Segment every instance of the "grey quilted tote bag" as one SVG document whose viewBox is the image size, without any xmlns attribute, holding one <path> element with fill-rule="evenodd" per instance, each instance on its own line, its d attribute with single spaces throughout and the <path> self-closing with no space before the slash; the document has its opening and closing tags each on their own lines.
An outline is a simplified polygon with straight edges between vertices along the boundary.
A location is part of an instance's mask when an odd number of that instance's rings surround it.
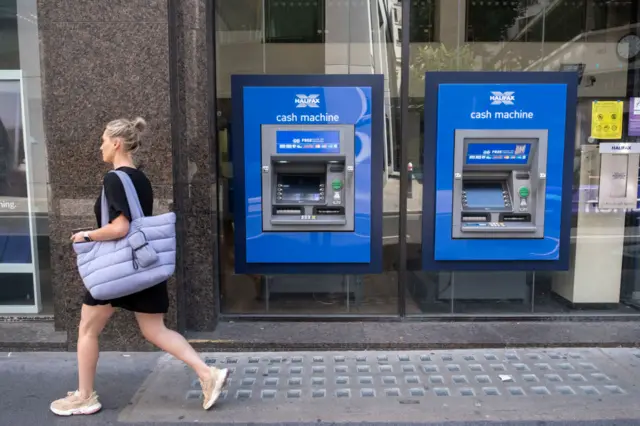
<svg viewBox="0 0 640 426">
<path fill-rule="evenodd" d="M 78 269 L 86 287 L 94 298 L 100 300 L 108 300 L 133 294 L 159 284 L 173 275 L 175 268 L 176 250 L 175 213 L 171 212 L 155 216 L 144 216 L 134 185 L 128 175 L 121 171 L 111 171 L 117 174 L 123 184 L 132 218 L 127 236 L 119 240 L 109 241 L 82 242 L 72 244 L 77 255 Z M 102 211 L 101 223 L 104 227 L 109 222 L 107 201 L 103 187 L 101 199 Z"/>
</svg>

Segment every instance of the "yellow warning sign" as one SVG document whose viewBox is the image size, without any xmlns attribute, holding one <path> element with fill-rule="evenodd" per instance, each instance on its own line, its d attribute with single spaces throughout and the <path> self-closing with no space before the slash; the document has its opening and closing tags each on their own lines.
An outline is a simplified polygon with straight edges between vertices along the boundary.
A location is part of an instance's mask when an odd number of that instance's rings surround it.
<svg viewBox="0 0 640 426">
<path fill-rule="evenodd" d="M 591 137 L 597 139 L 622 139 L 623 101 L 593 101 L 592 106 L 592 114 Z"/>
</svg>

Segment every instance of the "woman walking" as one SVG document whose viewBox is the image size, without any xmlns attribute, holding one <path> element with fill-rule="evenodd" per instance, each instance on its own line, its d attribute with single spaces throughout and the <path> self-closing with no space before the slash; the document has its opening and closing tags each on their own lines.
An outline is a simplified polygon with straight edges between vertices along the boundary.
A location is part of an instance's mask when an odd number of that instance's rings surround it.
<svg viewBox="0 0 640 426">
<path fill-rule="evenodd" d="M 68 393 L 66 397 L 53 402 L 49 408 L 57 415 L 66 416 L 97 413 L 102 407 L 93 386 L 99 354 L 98 338 L 117 307 L 134 312 L 142 334 L 151 343 L 184 362 L 194 370 L 199 377 L 204 398 L 203 407 L 206 411 L 213 406 L 226 383 L 228 371 L 207 366 L 196 352 L 181 334 L 167 328 L 164 323 L 164 314 L 168 312 L 169 303 L 166 280 L 143 291 L 112 300 L 95 300 L 87 290 L 83 301 L 77 346 L 79 381 L 78 390 Z M 134 166 L 133 155 L 139 148 L 146 123 L 141 117 L 134 120 L 120 119 L 109 122 L 103 132 L 101 149 L 103 161 L 112 165 L 114 170 L 122 171 L 129 176 L 136 190 L 144 215 L 152 216 L 153 196 L 152 186 L 145 174 Z M 95 230 L 75 233 L 71 238 L 74 243 L 118 240 L 127 236 L 132 218 L 123 184 L 116 173 L 107 173 L 102 181 L 108 206 L 109 223 L 101 227 L 101 197 L 99 196 L 94 208 L 98 226 Z"/>
</svg>

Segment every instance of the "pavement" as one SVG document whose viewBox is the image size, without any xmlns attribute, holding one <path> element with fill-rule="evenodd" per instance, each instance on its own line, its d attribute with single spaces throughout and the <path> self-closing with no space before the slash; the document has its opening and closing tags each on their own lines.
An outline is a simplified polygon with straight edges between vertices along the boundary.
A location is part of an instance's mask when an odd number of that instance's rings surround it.
<svg viewBox="0 0 640 426">
<path fill-rule="evenodd" d="M 640 350 L 631 348 L 554 348 L 480 349 L 465 350 L 264 352 L 202 353 L 207 364 L 229 368 L 232 372 L 230 383 L 216 406 L 209 413 L 201 410 L 200 391 L 195 375 L 179 361 L 163 353 L 134 353 L 106 352 L 101 355 L 96 385 L 104 409 L 94 416 L 59 418 L 48 412 L 49 402 L 76 388 L 76 354 L 67 352 L 28 352 L 0 353 L 0 426 L 47 425 L 173 425 L 194 424 L 217 425 L 444 425 L 448 426 L 489 425 L 555 426 L 640 425 Z"/>
</svg>

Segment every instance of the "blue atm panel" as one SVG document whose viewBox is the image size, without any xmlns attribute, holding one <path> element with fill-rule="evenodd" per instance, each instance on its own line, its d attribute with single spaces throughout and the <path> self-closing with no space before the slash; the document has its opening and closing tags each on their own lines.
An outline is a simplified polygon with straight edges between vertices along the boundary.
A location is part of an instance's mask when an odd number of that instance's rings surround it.
<svg viewBox="0 0 640 426">
<path fill-rule="evenodd" d="M 439 72 L 426 74 L 425 115 L 425 179 L 423 205 L 423 268 L 427 270 L 566 270 L 568 266 L 572 172 L 577 91 L 577 75 L 567 72 L 522 73 L 496 72 Z"/>
<path fill-rule="evenodd" d="M 382 267 L 382 170 L 383 158 L 383 75 L 264 76 L 232 75 L 234 181 L 236 272 L 270 274 L 344 274 L 381 272 Z"/>
</svg>

